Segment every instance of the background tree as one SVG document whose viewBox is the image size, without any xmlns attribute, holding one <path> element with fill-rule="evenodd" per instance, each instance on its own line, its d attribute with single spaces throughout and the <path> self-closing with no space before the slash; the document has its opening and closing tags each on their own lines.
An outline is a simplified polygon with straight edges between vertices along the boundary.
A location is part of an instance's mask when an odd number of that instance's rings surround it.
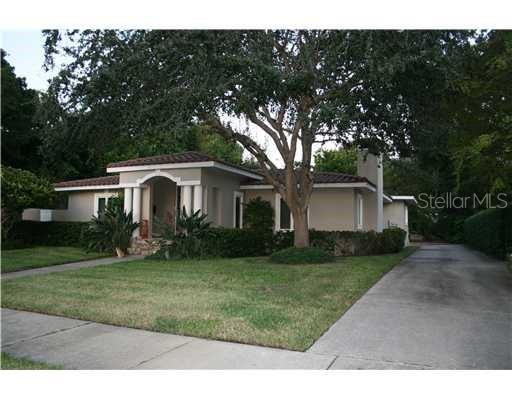
<svg viewBox="0 0 512 400">
<path fill-rule="evenodd" d="M 336 172 L 349 174 L 353 175 L 357 175 L 357 150 L 354 148 L 345 149 L 341 148 L 337 150 L 322 150 L 316 153 L 314 156 L 315 171 L 322 172 Z"/>
<path fill-rule="evenodd" d="M 35 122 L 35 116 L 38 104 L 38 93 L 34 90 L 28 89 L 24 78 L 17 77 L 13 68 L 6 59 L 7 53 L 1 48 L 1 124 L 2 152 L 2 163 L 9 166 L 34 171 L 38 169 L 41 161 L 37 151 L 37 148 L 40 142 L 38 128 Z"/>
<path fill-rule="evenodd" d="M 409 144 L 408 103 L 396 84 L 407 72 L 422 64 L 436 65 L 436 73 L 446 67 L 446 55 L 453 49 L 466 43 L 467 33 L 454 32 L 342 31 L 77 31 L 69 33 L 71 46 L 60 47 L 73 61 L 64 68 L 52 85 L 65 109 L 78 113 L 81 129 L 95 130 L 101 135 L 129 135 L 136 138 L 148 132 L 202 121 L 226 139 L 238 141 L 258 162 L 261 171 L 288 204 L 294 219 L 295 246 L 308 246 L 307 209 L 312 189 L 312 144 L 331 140 L 361 143 L 373 150 L 386 151 L 393 149 L 405 150 Z M 279 153 L 284 170 L 284 175 L 265 150 L 248 130 L 235 129 L 230 122 L 233 118 L 249 121 L 249 125 L 270 139 Z M 46 51 L 49 66 L 52 54 L 59 49 L 60 32 L 47 32 Z M 429 90 L 419 81 L 414 89 Z M 300 166 L 295 174 L 297 159 Z"/>
<path fill-rule="evenodd" d="M 50 182 L 28 171 L 5 166 L 1 166 L 1 180 L 2 194 L 1 198 L 2 228 L 2 238 L 8 237 L 9 231 L 14 223 L 19 220 L 24 209 L 29 208 L 50 208 L 52 204 L 56 199 L 56 194 Z"/>
</svg>

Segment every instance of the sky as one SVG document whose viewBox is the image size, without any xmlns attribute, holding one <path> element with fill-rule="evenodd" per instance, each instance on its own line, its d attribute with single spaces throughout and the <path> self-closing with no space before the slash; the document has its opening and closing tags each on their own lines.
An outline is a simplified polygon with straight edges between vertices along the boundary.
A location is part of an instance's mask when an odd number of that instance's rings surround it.
<svg viewBox="0 0 512 400">
<path fill-rule="evenodd" d="M 46 72 L 43 67 L 44 59 L 44 52 L 43 48 L 44 40 L 41 30 L 17 30 L 15 31 L 2 31 L 0 34 L 0 47 L 4 49 L 8 54 L 6 60 L 15 68 L 15 72 L 17 76 L 26 78 L 27 86 L 33 89 L 44 91 L 48 88 L 48 80 L 58 72 L 58 69 L 53 70 Z M 251 124 L 250 129 L 253 137 L 259 143 L 266 148 L 271 159 L 276 165 L 280 166 L 284 165 L 276 147 L 259 128 Z M 239 121 L 231 120 L 235 127 L 241 128 L 245 128 L 245 121 Z M 325 148 L 335 148 L 333 144 L 325 146 Z M 244 157 L 249 157 L 248 153 L 244 150 Z M 314 145 L 314 150 L 320 149 L 318 145 Z M 299 159 L 300 154 L 295 158 Z"/>
<path fill-rule="evenodd" d="M 43 68 L 44 58 L 44 53 L 43 46 L 44 40 L 40 30 L 19 30 L 17 31 L 2 31 L 0 35 L 0 47 L 4 49 L 8 54 L 6 59 L 15 69 L 16 76 L 25 77 L 29 88 L 45 91 L 48 86 L 47 80 L 51 78 L 56 72 L 45 72 Z"/>
</svg>

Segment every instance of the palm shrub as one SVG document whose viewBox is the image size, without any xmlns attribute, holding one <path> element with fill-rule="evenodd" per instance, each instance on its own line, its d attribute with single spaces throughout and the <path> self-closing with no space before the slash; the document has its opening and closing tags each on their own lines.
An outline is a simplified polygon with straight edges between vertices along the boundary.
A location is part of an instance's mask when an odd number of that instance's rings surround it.
<svg viewBox="0 0 512 400">
<path fill-rule="evenodd" d="M 208 240 L 215 234 L 210 229 L 211 223 L 206 221 L 207 216 L 199 210 L 189 215 L 184 207 L 176 222 L 176 229 L 170 224 L 165 225 L 163 231 L 161 249 L 151 258 L 163 258 L 167 259 L 176 258 L 189 258 L 200 257 L 204 255 L 206 251 Z"/>
<path fill-rule="evenodd" d="M 111 198 L 107 205 L 103 214 L 93 218 L 85 230 L 83 236 L 85 246 L 88 251 L 111 252 L 116 252 L 118 257 L 123 257 L 130 246 L 131 238 L 134 231 L 138 228 L 139 224 L 133 221 L 132 212 L 126 213 L 123 207 L 121 198 Z"/>
</svg>

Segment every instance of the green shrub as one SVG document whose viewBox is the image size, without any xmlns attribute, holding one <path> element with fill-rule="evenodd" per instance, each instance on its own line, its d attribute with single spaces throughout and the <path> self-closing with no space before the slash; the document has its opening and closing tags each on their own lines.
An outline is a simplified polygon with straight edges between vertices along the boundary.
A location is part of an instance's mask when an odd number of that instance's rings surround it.
<svg viewBox="0 0 512 400">
<path fill-rule="evenodd" d="M 116 251 L 119 257 L 123 256 L 127 251 L 130 246 L 132 234 L 139 225 L 139 224 L 133 221 L 131 212 L 126 213 L 123 206 L 122 200 L 118 198 L 113 198 L 106 204 L 105 212 L 97 217 L 93 217 L 83 235 L 83 245 L 88 251 L 109 252 Z"/>
<path fill-rule="evenodd" d="M 320 248 L 311 247 L 307 248 L 302 248 L 290 247 L 273 253 L 270 257 L 270 260 L 275 263 L 286 264 L 317 264 L 326 263 L 334 261 L 334 257 L 333 254 L 325 251 Z"/>
<path fill-rule="evenodd" d="M 244 211 L 244 228 L 249 229 L 260 231 L 262 230 L 272 232 L 274 225 L 274 214 L 273 209 L 270 202 L 261 199 L 261 196 L 256 198 L 252 199 L 247 203 L 245 204 Z"/>
<path fill-rule="evenodd" d="M 466 244 L 491 256 L 503 259 L 512 252 L 512 208 L 504 209 L 488 209 L 480 212 L 466 219 L 464 223 L 464 237 Z"/>
<path fill-rule="evenodd" d="M 1 180 L 2 194 L 1 198 L 2 218 L 2 239 L 7 240 L 11 239 L 11 231 L 14 226 L 21 218 L 21 214 L 24 209 L 33 207 L 42 208 L 49 207 L 56 198 L 56 194 L 50 182 L 45 179 L 39 177 L 31 172 L 4 166 L 1 166 Z"/>
<path fill-rule="evenodd" d="M 81 247 L 82 234 L 88 223 L 86 222 L 49 222 L 27 221 L 18 221 L 13 225 L 7 241 L 2 241 L 2 249 L 12 248 L 16 248 L 34 246 L 64 246 Z"/>
<path fill-rule="evenodd" d="M 197 258 L 211 256 L 210 251 L 211 243 L 213 236 L 210 230 L 210 222 L 206 221 L 207 216 L 197 211 L 189 216 L 184 206 L 176 223 L 176 232 L 171 224 L 164 225 L 163 234 L 163 238 L 160 249 L 148 258 L 155 259 L 166 259 Z"/>
</svg>

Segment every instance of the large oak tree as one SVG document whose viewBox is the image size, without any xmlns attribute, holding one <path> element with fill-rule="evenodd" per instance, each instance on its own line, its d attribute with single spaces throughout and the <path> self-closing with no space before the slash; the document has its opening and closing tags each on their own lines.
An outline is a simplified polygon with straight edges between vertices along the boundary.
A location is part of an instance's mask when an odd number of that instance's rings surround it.
<svg viewBox="0 0 512 400">
<path fill-rule="evenodd" d="M 226 139 L 238 142 L 257 160 L 263 174 L 281 195 L 289 207 L 294 218 L 295 247 L 309 246 L 307 210 L 313 186 L 312 153 L 314 144 L 332 140 L 341 143 L 355 142 L 376 151 L 404 150 L 409 146 L 413 121 L 408 104 L 396 83 L 403 79 L 404 72 L 423 65 L 435 73 L 446 74 L 446 57 L 457 47 L 466 45 L 467 33 L 435 31 L 281 31 L 100 31 L 46 32 L 47 65 L 51 66 L 53 54 L 63 51 L 72 61 L 62 69 L 52 86 L 65 110 L 77 114 L 91 129 L 108 134 L 127 135 L 135 140 L 146 131 L 174 128 L 193 122 L 206 123 Z M 280 156 L 280 163 L 275 163 L 256 137 L 256 133 L 270 139 Z M 415 89 L 428 96 L 429 82 L 418 81 Z M 231 122 L 237 119 L 247 121 L 249 129 L 239 129 Z"/>
</svg>

